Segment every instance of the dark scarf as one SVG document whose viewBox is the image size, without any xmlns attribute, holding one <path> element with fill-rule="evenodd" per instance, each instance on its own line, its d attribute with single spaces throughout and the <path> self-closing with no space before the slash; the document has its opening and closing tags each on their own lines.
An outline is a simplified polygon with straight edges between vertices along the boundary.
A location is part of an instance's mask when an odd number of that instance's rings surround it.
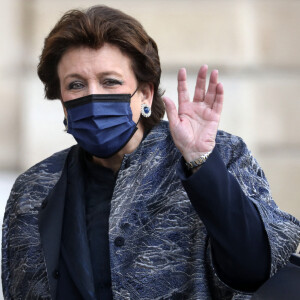
<svg viewBox="0 0 300 300">
<path fill-rule="evenodd" d="M 59 277 L 57 291 L 57 299 L 66 299 L 65 296 L 70 295 L 78 299 L 82 298 L 88 300 L 93 300 L 97 299 L 95 294 L 94 281 L 87 235 L 86 224 L 84 187 L 82 163 L 80 157 L 80 151 L 76 151 L 75 155 L 70 155 L 70 158 L 68 162 L 68 182 L 67 186 L 62 237 L 61 246 L 61 252 L 59 270 L 60 275 Z"/>
</svg>

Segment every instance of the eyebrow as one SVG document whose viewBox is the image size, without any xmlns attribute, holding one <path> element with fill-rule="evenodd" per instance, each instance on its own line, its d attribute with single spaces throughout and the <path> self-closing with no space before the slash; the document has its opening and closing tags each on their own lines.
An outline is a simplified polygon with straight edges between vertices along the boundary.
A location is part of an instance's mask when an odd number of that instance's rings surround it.
<svg viewBox="0 0 300 300">
<path fill-rule="evenodd" d="M 115 75 L 121 77 L 123 76 L 119 73 L 115 71 L 107 71 L 105 72 L 101 72 L 97 74 L 98 78 L 100 76 L 104 76 Z M 71 73 L 64 77 L 64 81 L 69 78 L 77 78 L 84 79 L 84 78 L 81 74 L 77 73 Z"/>
</svg>

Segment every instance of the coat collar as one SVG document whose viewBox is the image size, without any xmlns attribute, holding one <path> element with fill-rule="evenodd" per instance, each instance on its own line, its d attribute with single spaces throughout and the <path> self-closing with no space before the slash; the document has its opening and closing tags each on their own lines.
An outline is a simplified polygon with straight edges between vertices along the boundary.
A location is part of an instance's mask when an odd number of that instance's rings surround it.
<svg viewBox="0 0 300 300">
<path fill-rule="evenodd" d="M 65 200 L 65 196 L 67 188 L 67 172 L 68 170 L 67 165 L 68 159 L 73 152 L 76 152 L 78 147 L 72 147 L 63 166 L 61 175 L 53 188 L 42 203 L 38 218 L 39 231 L 44 255 L 51 295 L 52 300 L 56 298 L 56 294 L 57 282 L 56 273 L 58 269 L 58 265 L 60 252 L 60 245 L 62 229 Z"/>
</svg>

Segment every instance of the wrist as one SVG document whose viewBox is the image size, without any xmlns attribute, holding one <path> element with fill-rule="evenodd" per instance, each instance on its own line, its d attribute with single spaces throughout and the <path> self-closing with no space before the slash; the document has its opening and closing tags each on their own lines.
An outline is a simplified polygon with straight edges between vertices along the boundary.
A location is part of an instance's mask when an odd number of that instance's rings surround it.
<svg viewBox="0 0 300 300">
<path fill-rule="evenodd" d="M 199 154 L 199 155 L 196 159 L 192 160 L 186 160 L 186 157 L 185 160 L 185 164 L 188 170 L 193 170 L 193 174 L 196 171 L 205 163 L 212 151 L 210 151 L 208 152 Z"/>
</svg>

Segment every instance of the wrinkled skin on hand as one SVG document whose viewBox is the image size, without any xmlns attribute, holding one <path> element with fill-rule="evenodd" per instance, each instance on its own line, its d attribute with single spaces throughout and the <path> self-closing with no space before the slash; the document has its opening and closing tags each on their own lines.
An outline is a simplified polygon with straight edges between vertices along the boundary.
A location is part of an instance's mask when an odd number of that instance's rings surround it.
<svg viewBox="0 0 300 300">
<path fill-rule="evenodd" d="M 200 69 L 198 73 L 193 100 L 191 102 L 187 86 L 187 77 L 185 68 L 180 69 L 178 73 L 178 112 L 173 101 L 166 97 L 163 98 L 165 105 L 171 133 L 175 144 L 187 162 L 193 161 L 202 155 L 213 150 L 223 105 L 224 93 L 222 83 L 218 83 L 218 71 L 214 69 L 211 73 L 207 92 L 206 88 L 207 65 L 203 65 Z"/>
</svg>

